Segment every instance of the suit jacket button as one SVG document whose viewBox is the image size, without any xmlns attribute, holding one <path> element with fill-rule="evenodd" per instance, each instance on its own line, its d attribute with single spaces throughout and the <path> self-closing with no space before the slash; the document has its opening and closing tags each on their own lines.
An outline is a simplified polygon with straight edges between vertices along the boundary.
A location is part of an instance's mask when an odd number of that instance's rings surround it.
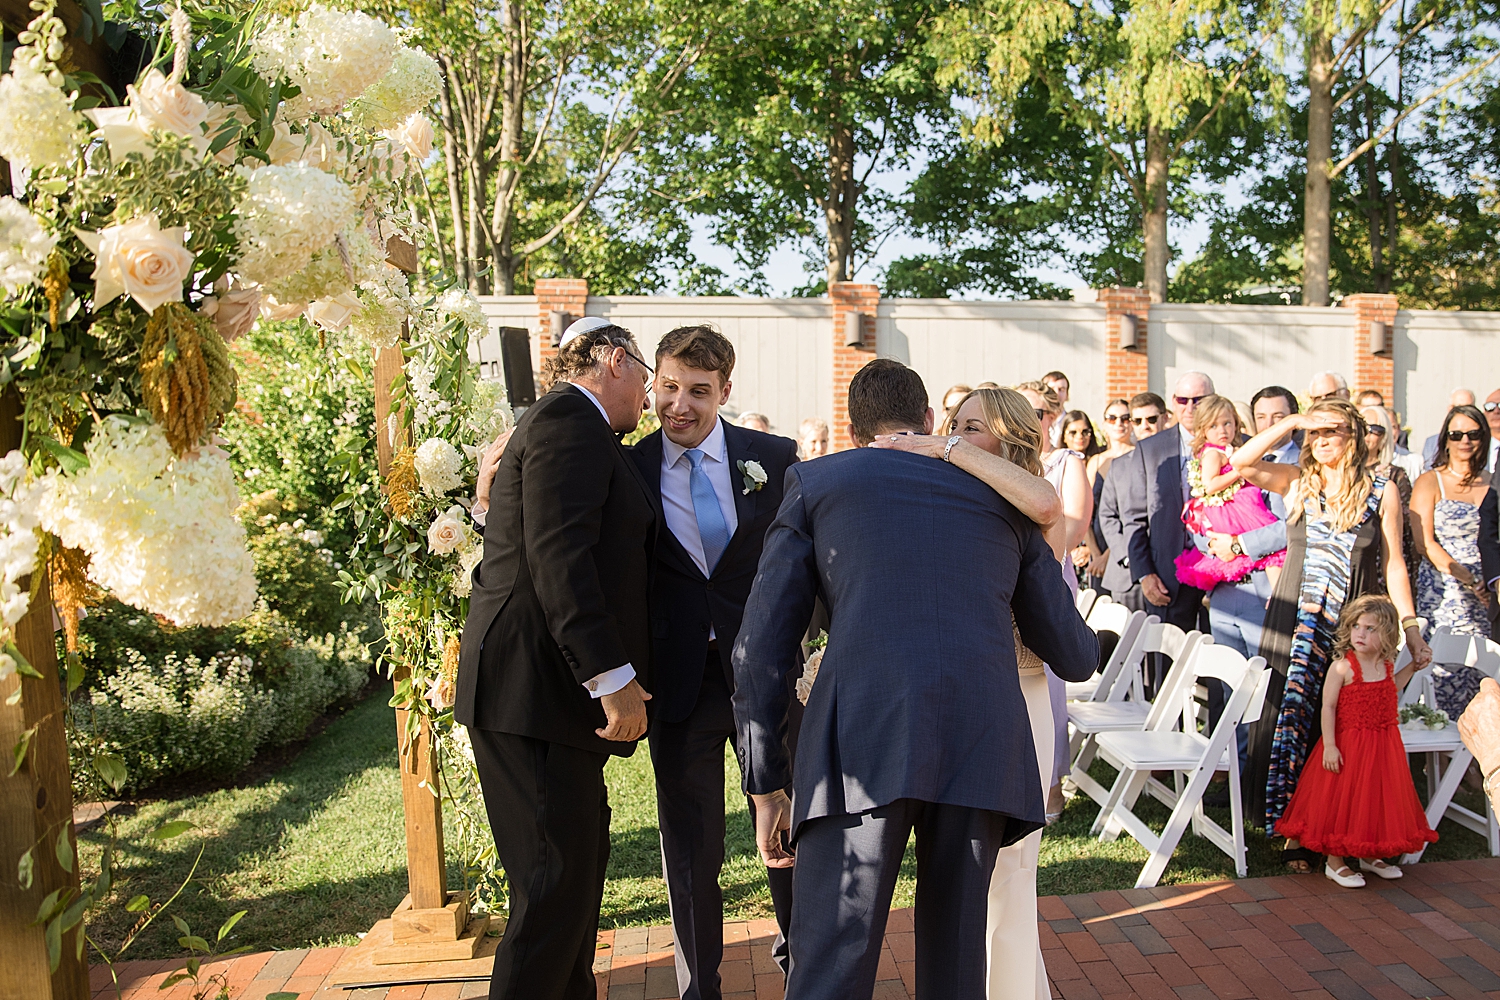
<svg viewBox="0 0 1500 1000">
<path fill-rule="evenodd" d="M 704 632 L 709 631 L 709 626 L 706 624 L 700 624 L 700 630 Z"/>
<path fill-rule="evenodd" d="M 709 591 L 714 591 L 714 583 L 711 581 L 707 583 L 706 590 Z"/>
</svg>

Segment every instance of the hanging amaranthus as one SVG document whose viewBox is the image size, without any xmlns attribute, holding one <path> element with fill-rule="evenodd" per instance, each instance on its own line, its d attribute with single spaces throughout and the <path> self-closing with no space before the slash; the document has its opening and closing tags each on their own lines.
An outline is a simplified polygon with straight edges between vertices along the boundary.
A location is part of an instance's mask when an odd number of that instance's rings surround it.
<svg viewBox="0 0 1500 1000">
<path fill-rule="evenodd" d="M 214 426 L 234 403 L 236 392 L 234 371 L 225 346 L 211 320 L 190 310 L 183 303 L 167 303 L 158 308 L 148 320 L 141 356 L 142 393 L 155 421 L 162 426 L 174 451 L 181 456 L 197 446 L 210 426 Z"/>
</svg>

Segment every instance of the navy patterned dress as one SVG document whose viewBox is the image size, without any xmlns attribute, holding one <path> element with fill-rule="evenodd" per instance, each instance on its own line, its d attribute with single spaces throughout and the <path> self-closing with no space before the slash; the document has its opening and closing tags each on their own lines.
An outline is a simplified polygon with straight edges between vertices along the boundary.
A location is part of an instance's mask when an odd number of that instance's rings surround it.
<svg viewBox="0 0 1500 1000">
<path fill-rule="evenodd" d="M 1434 627 L 1445 626 L 1455 634 L 1489 636 L 1488 611 L 1473 589 L 1452 576 L 1439 570 L 1425 557 L 1417 569 L 1415 583 L 1417 613 L 1429 621 L 1428 635 Z M 1479 530 L 1479 511 L 1476 505 L 1446 497 L 1443 475 L 1438 471 L 1440 498 L 1435 502 L 1433 527 L 1436 540 L 1449 555 L 1470 570 L 1476 579 L 1482 577 L 1478 544 Z M 1434 666 L 1433 681 L 1439 707 L 1456 720 L 1477 693 L 1482 675 L 1472 667 L 1456 664 Z"/>
<path fill-rule="evenodd" d="M 1249 765 L 1245 785 L 1248 816 L 1264 819 L 1268 836 L 1274 836 L 1274 826 L 1286 808 L 1310 752 L 1321 735 L 1321 695 L 1342 609 L 1346 601 L 1368 592 L 1383 592 L 1380 502 L 1387 479 L 1376 476 L 1358 524 L 1351 531 L 1337 531 L 1323 509 L 1322 497 L 1305 499 L 1303 516 L 1288 524 L 1288 556 L 1268 609 L 1260 651 L 1273 671 L 1262 716 L 1251 728 L 1248 747 Z"/>
</svg>

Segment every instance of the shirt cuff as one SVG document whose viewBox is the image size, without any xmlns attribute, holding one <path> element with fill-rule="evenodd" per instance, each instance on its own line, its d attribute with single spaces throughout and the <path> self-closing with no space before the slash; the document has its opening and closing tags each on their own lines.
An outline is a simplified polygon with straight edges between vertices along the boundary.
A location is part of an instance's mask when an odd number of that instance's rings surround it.
<svg viewBox="0 0 1500 1000">
<path fill-rule="evenodd" d="M 488 505 L 481 505 L 477 499 L 470 509 L 469 513 L 474 523 L 480 527 L 485 527 Z"/>
<path fill-rule="evenodd" d="M 627 663 L 619 667 L 602 672 L 583 684 L 592 699 L 597 699 L 618 692 L 635 678 L 636 674 L 631 664 Z"/>
</svg>

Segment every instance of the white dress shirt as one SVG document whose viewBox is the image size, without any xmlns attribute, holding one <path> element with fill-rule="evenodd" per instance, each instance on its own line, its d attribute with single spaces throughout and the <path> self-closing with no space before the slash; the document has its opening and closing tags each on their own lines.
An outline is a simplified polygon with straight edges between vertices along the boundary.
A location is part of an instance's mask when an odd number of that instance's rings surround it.
<svg viewBox="0 0 1500 1000">
<path fill-rule="evenodd" d="M 668 528 L 707 579 L 712 574 L 707 563 L 691 493 L 691 462 L 686 456 L 687 449 L 673 442 L 664 433 L 660 484 L 663 512 Z M 737 529 L 737 511 L 735 506 L 734 489 L 722 419 L 719 418 L 706 438 L 697 446 L 703 453 L 701 468 L 712 486 L 731 539 Z M 710 640 L 716 639 L 716 631 L 710 626 Z"/>
</svg>

